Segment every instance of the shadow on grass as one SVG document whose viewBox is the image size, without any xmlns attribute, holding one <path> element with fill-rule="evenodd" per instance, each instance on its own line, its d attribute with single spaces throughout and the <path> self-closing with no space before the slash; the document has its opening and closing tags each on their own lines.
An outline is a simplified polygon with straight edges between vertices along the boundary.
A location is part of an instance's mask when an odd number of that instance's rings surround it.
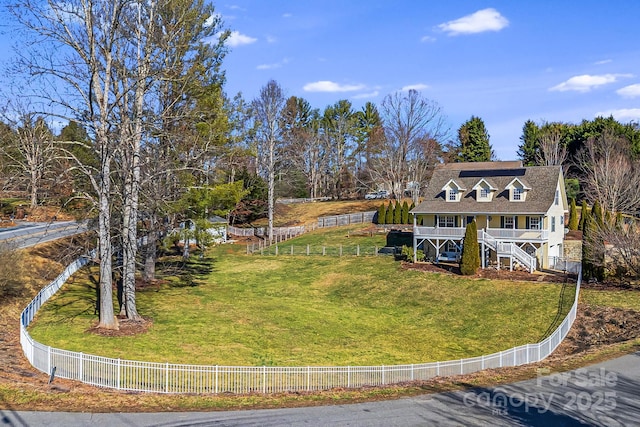
<svg viewBox="0 0 640 427">
<path fill-rule="evenodd" d="M 206 256 L 202 257 L 195 255 L 186 259 L 181 256 L 170 256 L 164 257 L 156 263 L 156 268 L 164 283 L 168 286 L 173 288 L 192 287 L 198 286 L 206 281 L 207 277 L 215 271 L 215 263 L 216 259 L 212 256 Z"/>
</svg>

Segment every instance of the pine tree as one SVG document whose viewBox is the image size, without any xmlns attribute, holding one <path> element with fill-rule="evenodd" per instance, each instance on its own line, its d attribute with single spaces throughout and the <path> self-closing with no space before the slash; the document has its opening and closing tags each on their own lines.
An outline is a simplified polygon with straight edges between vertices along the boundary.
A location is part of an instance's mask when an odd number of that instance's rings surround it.
<svg viewBox="0 0 640 427">
<path fill-rule="evenodd" d="M 383 203 L 378 207 L 377 220 L 377 224 L 385 224 L 386 210 L 384 203 Z"/>
<path fill-rule="evenodd" d="M 394 206 L 393 219 L 393 224 L 402 224 L 402 208 L 400 203 L 396 202 Z"/>
<path fill-rule="evenodd" d="M 393 211 L 393 206 L 391 202 L 388 203 L 390 204 L 388 204 L 385 216 L 385 224 L 393 224 L 393 216 L 394 218 Z"/>
<path fill-rule="evenodd" d="M 592 258 L 592 244 L 591 240 L 592 228 L 592 220 L 589 214 L 586 210 L 583 210 L 581 219 L 583 224 L 582 225 L 582 273 L 583 279 L 587 281 L 594 277 Z"/>
<path fill-rule="evenodd" d="M 571 199 L 571 201 L 569 213 L 569 230 L 578 230 L 579 224 L 579 219 L 577 213 L 577 208 L 576 204 L 575 199 Z"/>
<path fill-rule="evenodd" d="M 409 209 L 408 205 L 406 201 L 404 201 L 402 205 L 402 224 L 409 224 Z"/>
<path fill-rule="evenodd" d="M 493 151 L 489 141 L 489 135 L 481 118 L 473 116 L 458 129 L 458 137 L 460 145 L 460 161 L 465 162 L 484 162 L 491 161 L 493 156 Z"/>
<path fill-rule="evenodd" d="M 477 226 L 475 221 L 473 221 L 466 226 L 465 236 L 460 267 L 462 275 L 473 275 L 480 266 L 480 262 L 479 247 L 477 239 Z"/>
</svg>

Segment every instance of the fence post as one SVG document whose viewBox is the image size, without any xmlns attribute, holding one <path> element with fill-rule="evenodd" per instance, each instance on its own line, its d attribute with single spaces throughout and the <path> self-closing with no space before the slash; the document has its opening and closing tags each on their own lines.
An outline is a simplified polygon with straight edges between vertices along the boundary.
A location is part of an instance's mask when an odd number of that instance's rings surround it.
<svg viewBox="0 0 640 427">
<path fill-rule="evenodd" d="M 120 357 L 117 361 L 117 389 L 120 390 L 121 388 L 121 361 Z"/>
<path fill-rule="evenodd" d="M 438 361 L 436 361 L 436 376 L 440 376 L 440 362 Z"/>
<path fill-rule="evenodd" d="M 275 255 L 278 256 L 278 244 L 276 244 L 275 249 Z"/>
<path fill-rule="evenodd" d="M 82 383 L 83 381 L 84 376 L 83 374 L 83 352 L 79 353 L 79 379 Z"/>
<path fill-rule="evenodd" d="M 165 367 L 165 393 L 168 393 L 169 391 L 169 364 L 170 363 L 166 362 Z"/>
<path fill-rule="evenodd" d="M 307 246 L 306 253 L 308 257 L 310 253 L 310 248 L 308 243 Z"/>
<path fill-rule="evenodd" d="M 356 256 L 358 256 L 359 258 L 360 254 L 360 247 L 358 243 L 357 248 Z"/>
<path fill-rule="evenodd" d="M 322 253 L 323 257 L 326 253 L 326 248 L 327 247 L 323 246 Z"/>
<path fill-rule="evenodd" d="M 339 256 L 341 257 L 343 253 L 343 249 L 342 244 L 340 244 L 339 249 Z"/>
<path fill-rule="evenodd" d="M 263 394 L 266 394 L 266 366 L 263 366 Z"/>
<path fill-rule="evenodd" d="M 378 254 L 378 248 L 376 244 L 374 251 L 375 250 L 374 256 L 377 256 Z"/>
<path fill-rule="evenodd" d="M 295 246 L 291 245 L 291 255 L 294 255 L 294 247 Z"/>
</svg>

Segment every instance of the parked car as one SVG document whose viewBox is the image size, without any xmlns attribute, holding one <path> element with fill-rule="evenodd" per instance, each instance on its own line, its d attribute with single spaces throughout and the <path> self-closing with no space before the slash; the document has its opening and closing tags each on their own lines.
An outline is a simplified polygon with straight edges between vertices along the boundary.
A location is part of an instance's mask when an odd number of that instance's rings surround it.
<svg viewBox="0 0 640 427">
<path fill-rule="evenodd" d="M 459 262 L 461 256 L 460 252 L 454 252 L 447 251 L 440 253 L 437 259 L 438 262 Z"/>
<path fill-rule="evenodd" d="M 372 192 L 368 193 L 365 195 L 365 199 L 369 200 L 376 199 L 385 199 L 389 197 L 389 192 L 386 190 L 382 190 L 380 191 Z"/>
</svg>

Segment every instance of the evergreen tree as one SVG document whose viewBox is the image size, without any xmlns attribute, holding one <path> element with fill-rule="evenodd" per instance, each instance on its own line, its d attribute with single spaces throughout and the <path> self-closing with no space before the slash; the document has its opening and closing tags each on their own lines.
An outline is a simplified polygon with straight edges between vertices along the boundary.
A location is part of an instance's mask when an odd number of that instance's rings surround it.
<svg viewBox="0 0 640 427">
<path fill-rule="evenodd" d="M 394 216 L 393 206 L 391 202 L 388 203 L 390 204 L 388 204 L 385 216 L 385 224 L 393 224 L 393 220 Z"/>
<path fill-rule="evenodd" d="M 603 212 L 602 208 L 598 200 L 596 200 L 593 205 L 591 213 L 597 227 L 602 227 L 604 223 L 604 219 Z"/>
<path fill-rule="evenodd" d="M 409 224 L 409 209 L 408 205 L 406 201 L 404 201 L 402 205 L 402 224 Z"/>
<path fill-rule="evenodd" d="M 414 220 L 414 214 L 410 213 L 410 211 L 414 209 L 415 208 L 415 204 L 413 201 L 409 207 L 409 211 L 408 217 L 409 215 L 408 223 L 413 224 Z"/>
<path fill-rule="evenodd" d="M 583 279 L 587 281 L 594 277 L 592 258 L 592 252 L 591 237 L 593 224 L 593 220 L 587 211 L 583 209 L 582 216 L 582 230 L 583 234 L 582 245 L 582 273 Z"/>
<path fill-rule="evenodd" d="M 532 120 L 527 120 L 523 127 L 523 132 L 520 138 L 522 143 L 518 148 L 517 154 L 519 159 L 521 159 L 524 166 L 535 166 L 539 149 L 539 128 Z"/>
<path fill-rule="evenodd" d="M 489 140 L 489 135 L 482 120 L 478 117 L 472 116 L 471 119 L 464 123 L 458 130 L 458 137 L 461 149 L 460 156 L 460 161 L 465 162 L 482 162 L 491 161 L 494 156 Z"/>
<path fill-rule="evenodd" d="M 579 225 L 579 219 L 577 213 L 577 209 L 575 199 L 571 199 L 571 201 L 569 213 L 569 230 L 577 230 Z"/>
<path fill-rule="evenodd" d="M 396 202 L 394 206 L 393 219 L 393 224 L 402 224 L 402 208 L 400 203 Z"/>
<path fill-rule="evenodd" d="M 584 200 L 583 199 L 581 206 L 581 212 L 578 227 L 579 230 L 584 230 L 584 222 L 589 213 L 586 201 Z"/>
<path fill-rule="evenodd" d="M 464 275 L 473 275 L 480 266 L 480 262 L 479 247 L 477 239 L 477 226 L 475 220 L 467 225 L 465 233 L 462 255 L 460 266 L 461 272 Z"/>
<path fill-rule="evenodd" d="M 385 224 L 386 212 L 386 208 L 384 203 L 383 203 L 378 207 L 377 222 L 379 224 Z"/>
</svg>

